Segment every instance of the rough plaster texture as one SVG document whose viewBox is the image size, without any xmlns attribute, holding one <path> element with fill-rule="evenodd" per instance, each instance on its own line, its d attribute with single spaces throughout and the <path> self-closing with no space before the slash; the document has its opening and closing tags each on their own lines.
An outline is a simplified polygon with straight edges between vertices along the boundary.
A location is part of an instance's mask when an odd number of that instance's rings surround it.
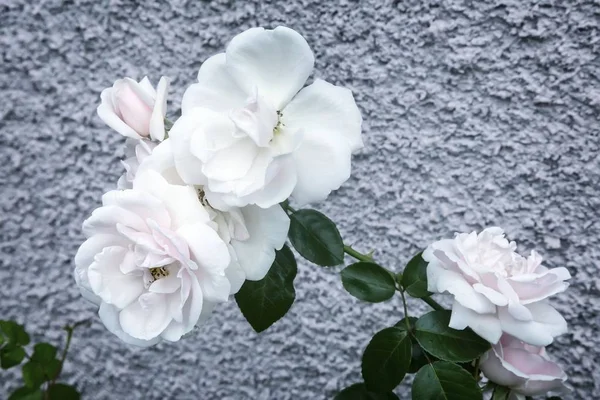
<svg viewBox="0 0 600 400">
<path fill-rule="evenodd" d="M 181 1 L 53 1 L 1 0 L 0 4 L 0 318 L 17 318 L 39 337 L 62 341 L 62 324 L 93 317 L 94 324 L 77 332 L 65 376 L 78 384 L 87 399 L 330 399 L 337 390 L 360 379 L 360 354 L 373 333 L 400 319 L 399 300 L 377 305 L 362 304 L 344 292 L 336 272 L 301 263 L 297 280 L 297 299 L 289 314 L 265 333 L 256 335 L 245 322 L 233 301 L 220 308 L 206 326 L 185 341 L 144 350 L 127 348 L 100 325 L 93 306 L 81 299 L 71 277 L 72 259 L 82 239 L 80 224 L 100 202 L 101 193 L 115 186 L 124 141 L 101 123 L 95 113 L 100 91 L 120 76 L 150 76 L 155 83 L 162 73 L 174 79 L 169 114 L 175 117 L 184 88 L 193 81 L 200 62 L 222 49 L 235 34 L 249 27 L 285 24 L 305 34 L 317 57 L 315 76 L 352 89 L 364 117 L 365 149 L 355 157 L 353 177 L 325 204 L 317 205 L 338 222 L 346 241 L 365 251 L 376 247 L 379 261 L 399 269 L 409 257 L 432 241 L 461 231 L 499 224 L 527 251 L 534 247 L 545 256 L 548 266 L 567 266 L 574 275 L 571 289 L 554 300 L 569 322 L 572 332 L 557 339 L 551 354 L 564 364 L 574 391 L 567 399 L 600 399 L 599 335 L 600 191 L 600 68 L 600 2 L 579 0 L 403 1 Z M 3 374 L 0 385 L 1 399 L 16 385 L 13 374 Z M 397 391 L 403 399 L 409 398 L 404 386 Z M 427 309 L 415 302 L 412 307 L 419 312 Z"/>
</svg>

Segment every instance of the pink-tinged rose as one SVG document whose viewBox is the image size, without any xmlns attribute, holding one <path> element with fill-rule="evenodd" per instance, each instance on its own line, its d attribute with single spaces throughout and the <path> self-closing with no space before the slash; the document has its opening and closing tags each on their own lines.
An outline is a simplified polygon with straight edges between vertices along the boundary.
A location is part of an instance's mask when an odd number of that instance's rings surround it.
<svg viewBox="0 0 600 400">
<path fill-rule="evenodd" d="M 549 359 L 544 347 L 528 345 L 514 337 L 505 334 L 492 349 L 482 356 L 480 367 L 485 376 L 494 383 L 511 388 L 511 400 L 523 400 L 528 396 L 542 395 L 551 391 L 562 392 L 566 390 L 564 383 L 567 377 L 559 365 Z"/>
<path fill-rule="evenodd" d="M 225 302 L 238 287 L 241 268 L 230 252 L 230 245 L 220 237 L 218 224 L 212 221 L 209 212 L 198 199 L 196 190 L 192 187 L 169 184 L 161 175 L 153 171 L 145 171 L 136 175 L 131 189 L 110 191 L 103 196 L 102 203 L 83 224 L 83 230 L 88 239 L 80 247 L 75 258 L 75 278 L 84 296 L 100 306 L 100 317 L 108 329 L 127 343 L 143 346 L 155 344 L 161 339 L 175 341 L 190 331 L 208 315 L 215 303 Z"/>
<path fill-rule="evenodd" d="M 460 330 L 469 327 L 482 337 L 492 343 L 497 343 L 504 331 L 532 345 L 545 346 L 551 343 L 554 337 L 567 331 L 566 320 L 544 300 L 549 297 L 566 289 L 569 285 L 564 281 L 570 278 L 570 274 L 565 267 L 549 269 L 541 264 L 543 258 L 533 250 L 527 259 L 516 252 L 516 243 L 507 241 L 501 228 L 494 227 L 486 229 L 479 234 L 475 232 L 457 234 L 454 239 L 445 239 L 434 243 L 425 250 L 423 257 L 429 264 L 427 268 L 428 290 L 435 293 L 450 293 L 454 298 L 450 327 Z"/>
<path fill-rule="evenodd" d="M 133 139 L 150 138 L 161 142 L 165 136 L 164 120 L 166 113 L 166 99 L 169 83 L 167 77 L 161 77 L 156 90 L 146 76 L 139 83 L 130 78 L 119 79 L 110 87 L 101 92 L 101 102 L 97 110 L 99 116 L 108 126 L 125 136 Z"/>
</svg>

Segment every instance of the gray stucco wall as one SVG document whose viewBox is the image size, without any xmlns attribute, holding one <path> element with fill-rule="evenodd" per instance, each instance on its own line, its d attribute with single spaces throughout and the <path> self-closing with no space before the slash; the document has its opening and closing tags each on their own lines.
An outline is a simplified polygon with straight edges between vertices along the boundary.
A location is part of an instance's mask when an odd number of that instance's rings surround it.
<svg viewBox="0 0 600 400">
<path fill-rule="evenodd" d="M 31 331 L 55 341 L 62 340 L 61 325 L 94 316 L 94 307 L 81 299 L 71 277 L 72 259 L 82 239 L 80 224 L 99 203 L 102 192 L 113 188 L 121 169 L 122 138 L 105 127 L 94 113 L 101 90 L 120 76 L 150 76 L 155 84 L 162 73 L 173 78 L 169 115 L 176 116 L 182 92 L 194 79 L 201 61 L 221 50 L 234 35 L 249 27 L 287 25 L 306 36 L 317 57 L 315 76 L 352 89 L 364 117 L 365 149 L 355 157 L 353 178 L 320 208 L 337 221 L 346 241 L 365 251 L 376 247 L 379 262 L 400 268 L 414 253 L 432 241 L 461 231 L 499 224 L 527 251 L 535 247 L 551 266 L 567 266 L 573 274 L 572 287 L 553 302 L 567 318 L 572 332 L 557 339 L 551 351 L 569 373 L 573 399 L 600 399 L 599 335 L 600 193 L 600 4 L 597 0 L 347 1 L 297 0 L 273 1 L 145 1 L 143 6 L 126 1 L 55 1 L 1 0 L 0 11 L 0 318 L 18 318 Z M 336 272 L 301 263 L 296 281 L 297 300 L 286 318 L 261 335 L 253 333 L 232 301 L 219 309 L 207 325 L 187 340 L 143 350 L 126 348 L 94 319 L 93 325 L 76 333 L 65 376 L 90 399 L 328 399 L 340 388 L 359 380 L 361 352 L 372 334 L 400 318 L 399 300 L 377 305 L 362 304 L 344 292 Z M 0 399 L 16 384 L 6 373 L 0 380 Z M 415 312 L 426 308 L 414 302 Z M 407 399 L 405 387 L 397 392 Z"/>
</svg>

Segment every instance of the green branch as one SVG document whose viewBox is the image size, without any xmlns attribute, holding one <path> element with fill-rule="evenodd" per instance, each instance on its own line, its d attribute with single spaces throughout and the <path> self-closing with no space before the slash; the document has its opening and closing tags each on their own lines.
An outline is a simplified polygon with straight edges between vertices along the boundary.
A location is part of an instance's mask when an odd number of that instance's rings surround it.
<svg viewBox="0 0 600 400">
<path fill-rule="evenodd" d="M 350 246 L 346 245 L 344 245 L 344 252 L 349 255 L 360 261 L 369 262 L 373 262 L 373 258 L 368 255 L 365 255 L 355 250 Z"/>
</svg>

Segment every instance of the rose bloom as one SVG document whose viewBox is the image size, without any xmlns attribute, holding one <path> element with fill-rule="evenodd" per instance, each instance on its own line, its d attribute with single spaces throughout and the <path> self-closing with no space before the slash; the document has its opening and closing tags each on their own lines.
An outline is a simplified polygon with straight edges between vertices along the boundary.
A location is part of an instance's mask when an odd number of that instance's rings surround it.
<svg viewBox="0 0 600 400">
<path fill-rule="evenodd" d="M 529 345 L 505 333 L 496 345 L 481 358 L 480 368 L 486 377 L 493 382 L 511 389 L 511 395 L 510 400 L 525 400 L 526 396 L 543 395 L 551 391 L 560 392 L 565 391 L 564 381 L 568 378 L 558 364 L 550 360 L 546 353 L 545 348 Z"/>
<path fill-rule="evenodd" d="M 161 77 L 156 91 L 146 76 L 139 83 L 130 78 L 118 79 L 111 88 L 104 89 L 101 94 L 101 103 L 97 109 L 98 116 L 110 127 L 125 136 L 134 139 L 149 138 L 160 141 L 164 139 L 165 135 L 164 119 L 166 114 L 166 99 L 169 83 L 167 77 Z"/>
<path fill-rule="evenodd" d="M 300 204 L 322 200 L 349 178 L 351 154 L 362 147 L 361 130 L 362 118 L 350 91 L 318 79 L 308 87 L 302 88 L 313 69 L 314 57 L 305 39 L 295 31 L 284 27 L 273 29 L 254 28 L 241 33 L 230 42 L 225 53 L 217 54 L 204 62 L 198 74 L 198 81 L 185 92 L 182 104 L 182 116 L 174 125 L 170 132 L 177 171 L 186 183 L 203 186 L 207 199 L 215 208 L 223 210 L 253 204 L 266 208 L 276 205 L 291 196 Z"/>
<path fill-rule="evenodd" d="M 229 207 L 227 211 L 215 209 L 207 199 L 204 187 L 196 186 L 196 190 L 203 205 L 209 214 L 212 221 L 217 224 L 220 236 L 230 245 L 241 268 L 243 275 L 242 280 L 261 280 L 269 270 L 275 258 L 275 250 L 280 250 L 283 246 L 287 237 L 290 222 L 288 216 L 279 205 L 263 209 L 257 206 Z M 138 169 L 142 172 L 148 170 L 157 172 L 172 184 L 185 185 L 176 168 L 173 153 L 172 139 L 168 138 L 154 148 L 151 155 L 143 159 Z"/>
<path fill-rule="evenodd" d="M 158 173 L 148 171 L 135 177 L 132 189 L 110 191 L 103 196 L 102 205 L 84 222 L 83 229 L 88 239 L 82 244 L 75 258 L 75 277 L 85 297 L 101 305 L 100 315 L 107 328 L 129 343 L 140 345 L 152 345 L 161 338 L 172 341 L 177 340 L 197 324 L 202 314 L 209 311 L 213 303 L 227 301 L 232 287 L 229 277 L 238 277 L 239 264 L 233 263 L 227 244 L 219 235 L 207 211 L 200 205 L 193 187 L 169 185 Z"/>
<path fill-rule="evenodd" d="M 531 345 L 542 346 L 550 344 L 554 337 L 567 331 L 567 326 L 563 317 L 545 301 L 548 297 L 565 290 L 569 285 L 564 281 L 570 278 L 570 274 L 565 267 L 550 269 L 543 266 L 541 256 L 533 251 L 529 257 L 525 258 L 516 253 L 516 243 L 507 241 L 501 228 L 487 228 L 479 234 L 475 232 L 457 234 L 454 239 L 444 239 L 430 245 L 423 253 L 423 259 L 429 263 L 427 268 L 428 290 L 435 293 L 449 292 L 454 298 L 450 328 L 459 329 L 469 327 L 479 335 L 492 343 L 497 343 L 504 331 Z"/>
</svg>

